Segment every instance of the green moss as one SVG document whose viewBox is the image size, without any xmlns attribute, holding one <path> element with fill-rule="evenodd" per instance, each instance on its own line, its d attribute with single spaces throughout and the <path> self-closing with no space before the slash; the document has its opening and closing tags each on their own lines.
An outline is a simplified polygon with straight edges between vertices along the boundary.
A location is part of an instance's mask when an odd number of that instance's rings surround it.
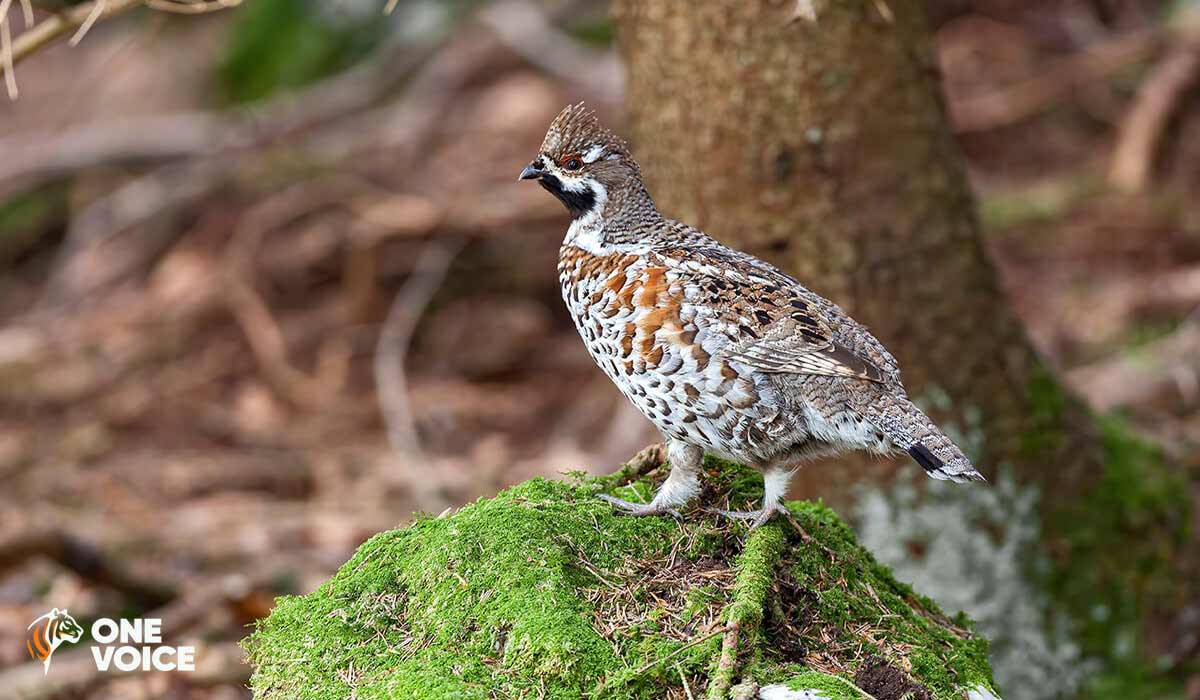
<svg viewBox="0 0 1200 700">
<path fill-rule="evenodd" d="M 297 88 L 344 69 L 365 56 L 382 40 L 388 29 L 386 18 L 376 14 L 356 20 L 346 16 L 335 20 L 336 10 L 327 10 L 324 17 L 318 5 L 304 0 L 256 0 L 238 11 L 230 37 L 230 43 L 217 69 L 217 77 L 227 97 L 233 102 L 246 102 L 261 99 L 282 90 Z"/>
<path fill-rule="evenodd" d="M 328 685 L 351 668 L 361 697 L 444 697 L 447 687 L 428 690 L 427 677 L 443 677 L 468 698 L 473 687 L 503 689 L 515 695 L 535 689 L 541 679 L 557 688 L 559 697 L 571 697 L 591 688 L 609 672 L 640 659 L 616 657 L 609 643 L 594 629 L 577 591 L 597 583 L 593 571 L 616 569 L 624 559 L 643 557 L 670 545 L 677 530 L 669 519 L 612 518 L 608 505 L 591 498 L 591 490 L 536 479 L 491 500 L 470 505 L 451 518 L 423 520 L 406 529 L 384 533 L 367 542 L 334 579 L 310 596 L 285 598 L 250 643 L 259 659 L 266 647 L 273 658 L 304 659 L 299 669 L 289 662 L 280 674 L 271 663 L 260 667 L 254 689 L 267 696 L 308 697 L 301 689 Z M 268 639 L 291 646 L 285 650 L 259 641 Z M 603 533 L 594 525 L 601 516 L 607 521 Z M 502 677 L 493 672 L 493 665 L 505 669 Z"/>
<path fill-rule="evenodd" d="M 590 16 L 585 16 L 567 23 L 566 31 L 576 39 L 595 46 L 611 46 L 615 41 L 615 27 L 610 17 L 606 14 L 598 14 Z"/>
<path fill-rule="evenodd" d="M 45 234 L 60 231 L 66 223 L 68 212 L 68 188 L 65 182 L 57 181 L 19 194 L 0 202 L 0 266 L 4 266 L 26 254 L 44 241 Z"/>
<path fill-rule="evenodd" d="M 852 670 L 866 651 L 906 667 L 940 699 L 960 698 L 962 686 L 990 682 L 985 643 L 901 584 L 855 543 L 852 533 L 830 510 L 818 504 L 792 503 L 796 524 L 777 522 L 754 531 L 742 545 L 743 526 L 720 522 L 696 508 L 681 523 L 668 518 L 619 517 L 594 494 L 617 485 L 606 479 L 581 479 L 571 484 L 534 479 L 444 518 L 428 518 L 372 538 L 327 582 L 308 596 L 284 597 L 244 644 L 255 669 L 251 687 L 259 699 L 390 698 L 594 697 L 659 698 L 688 678 L 697 695 L 716 669 L 729 622 L 738 621 L 742 632 L 735 656 L 737 678 L 818 678 L 809 661 Z M 733 465 L 708 461 L 705 502 L 739 502 L 760 479 Z M 790 626 L 764 617 L 764 610 L 785 610 L 794 617 Z M 810 660 L 778 651 L 803 644 L 813 649 Z M 642 494 L 665 473 L 656 469 L 634 488 Z M 799 624 L 803 639 L 785 639 Z"/>
<path fill-rule="evenodd" d="M 685 623 L 690 623 L 701 611 L 706 609 L 713 603 L 718 601 L 721 597 L 715 587 L 709 586 L 701 586 L 689 590 L 686 596 L 686 604 L 682 614 L 682 618 Z"/>
<path fill-rule="evenodd" d="M 846 680 L 832 675 L 815 671 L 805 671 L 789 679 L 784 684 L 794 690 L 808 690 L 815 691 L 828 700 L 862 700 L 864 694 L 856 690 L 853 685 L 848 685 Z"/>
<path fill-rule="evenodd" d="M 1060 448 L 1065 440 L 1064 429 L 1064 418 L 1071 400 L 1064 392 L 1058 381 L 1048 369 L 1040 365 L 1032 371 L 1027 387 L 1029 402 L 1029 413 L 1026 418 L 1027 427 L 1023 434 L 1021 453 L 1025 459 L 1034 459 L 1052 453 Z"/>
<path fill-rule="evenodd" d="M 1090 174 L 1061 181 L 1052 182 L 1018 191 L 993 193 L 984 197 L 980 203 L 980 218 L 985 231 L 1001 231 L 1012 228 L 1050 224 L 1060 221 L 1083 203 L 1104 193 L 1103 181 Z"/>
<path fill-rule="evenodd" d="M 972 634 L 969 622 L 961 613 L 951 620 L 932 601 L 899 582 L 864 549 L 858 546 L 852 532 L 831 510 L 814 503 L 790 504 L 799 524 L 820 546 L 808 546 L 799 551 L 791 572 L 798 584 L 815 597 L 816 617 L 826 625 L 818 637 L 829 641 L 813 645 L 809 653 L 823 660 L 822 666 L 836 664 L 838 651 L 850 644 L 860 648 L 850 663 L 855 668 L 868 657 L 881 658 L 899 667 L 911 666 L 913 679 L 930 689 L 937 698 L 955 697 L 962 687 L 994 686 L 987 658 L 987 641 Z"/>
<path fill-rule="evenodd" d="M 737 559 L 737 573 L 730 602 L 723 613 L 726 626 L 738 633 L 739 647 L 757 650 L 755 639 L 758 635 L 763 617 L 767 593 L 775 579 L 775 569 L 786 541 L 777 524 L 768 524 L 750 533 L 743 550 Z M 707 696 L 708 700 L 721 700 L 733 682 L 737 670 L 736 665 L 723 664 L 723 658 L 716 658 L 711 668 L 710 681 Z"/>
<path fill-rule="evenodd" d="M 774 579 L 774 569 L 786 540 L 777 524 L 770 524 L 750 533 L 745 546 L 737 561 L 738 574 L 734 586 L 732 603 L 726 608 L 726 623 L 736 622 L 747 627 L 757 625 L 762 619 L 764 603 L 767 591 Z"/>
<path fill-rule="evenodd" d="M 1161 451 L 1134 435 L 1119 417 L 1097 418 L 1102 435 L 1104 473 L 1090 489 L 1058 515 L 1053 528 L 1062 538 L 1064 566 L 1057 567 L 1050 580 L 1050 589 L 1080 627 L 1080 637 L 1086 654 L 1105 660 L 1105 669 L 1093 677 L 1097 697 L 1128 697 L 1129 687 L 1147 689 L 1163 680 L 1145 671 L 1153 666 L 1142 643 L 1143 615 L 1152 610 L 1173 609 L 1184 601 L 1172 600 L 1178 591 L 1174 562 L 1191 541 L 1189 492 L 1185 476 L 1164 462 Z M 1114 695 L 1098 693 L 1104 687 L 1119 688 Z"/>
<path fill-rule="evenodd" d="M 1083 493 L 1068 499 L 1057 499 L 1055 494 L 1047 494 L 1045 529 L 1051 560 L 1041 575 L 1058 611 L 1066 613 L 1086 657 L 1099 662 L 1099 670 L 1088 677 L 1088 698 L 1158 697 L 1163 683 L 1173 685 L 1158 672 L 1145 644 L 1144 630 L 1147 614 L 1181 607 L 1177 563 L 1190 546 L 1191 503 L 1186 475 L 1165 462 L 1161 451 L 1137 436 L 1119 417 L 1092 416 L 1101 447 L 1097 458 L 1103 469 Z M 1030 414 L 1022 453 L 1027 459 L 1055 460 L 1065 441 L 1071 399 L 1047 370 L 1036 371 L 1029 386 Z"/>
</svg>

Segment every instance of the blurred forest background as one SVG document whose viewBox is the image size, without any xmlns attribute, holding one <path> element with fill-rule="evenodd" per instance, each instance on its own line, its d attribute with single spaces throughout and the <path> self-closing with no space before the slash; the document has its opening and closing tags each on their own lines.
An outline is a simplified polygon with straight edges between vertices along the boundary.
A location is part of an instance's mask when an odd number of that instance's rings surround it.
<svg viewBox="0 0 1200 700">
<path fill-rule="evenodd" d="M 550 119 L 567 103 L 584 99 L 640 149 L 638 125 L 624 122 L 625 75 L 607 3 L 564 0 L 247 0 L 243 3 L 113 0 L 75 46 L 68 42 L 93 4 L 33 2 L 35 27 L 58 23 L 32 42 L 20 0 L 0 3 L 13 57 L 0 110 L 0 697 L 245 698 L 248 673 L 236 644 L 279 594 L 312 590 L 373 533 L 487 495 L 532 476 L 612 469 L 657 437 L 589 360 L 560 300 L 554 261 L 568 218 L 553 197 L 514 178 L 535 153 Z M 927 0 L 924 6 L 947 111 L 977 199 L 982 238 L 1008 300 L 1052 376 L 1086 401 L 1111 459 L 1164 464 L 1166 476 L 1106 490 L 1112 531 L 1126 535 L 1160 522 L 1195 551 L 1200 470 L 1200 5 L 1148 0 Z M 1040 539 L 1037 502 L 1055 498 L 991 468 L 995 487 L 966 495 L 914 483 L 911 464 L 877 466 L 862 483 L 830 461 L 805 469 L 791 496 L 825 499 L 857 523 L 866 545 L 949 608 L 966 608 L 997 643 L 997 676 L 1006 697 L 1200 698 L 1200 583 L 1151 556 L 1128 563 L 1148 578 L 1084 604 L 1070 585 L 1029 588 L 1029 570 L 1053 566 L 1054 551 L 1029 557 L 1016 551 Z M 195 674 L 100 675 L 87 655 L 61 650 L 48 677 L 26 658 L 22 638 L 28 621 L 57 605 L 84 621 L 118 615 L 162 617 L 167 643 L 200 645 Z M 931 536 L 945 520 L 976 516 L 1026 528 L 949 545 Z M 952 570 L 990 593 L 938 586 Z M 1171 603 L 1141 614 L 1142 586 Z M 813 288 L 856 311 L 851 301 L 814 282 Z M 881 18 L 893 14 L 889 0 L 872 0 Z"/>
</svg>

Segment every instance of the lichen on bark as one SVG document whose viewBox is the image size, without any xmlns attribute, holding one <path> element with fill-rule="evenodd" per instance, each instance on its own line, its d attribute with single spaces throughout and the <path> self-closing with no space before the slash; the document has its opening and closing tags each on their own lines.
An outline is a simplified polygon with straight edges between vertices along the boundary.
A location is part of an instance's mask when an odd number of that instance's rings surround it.
<svg viewBox="0 0 1200 700">
<path fill-rule="evenodd" d="M 862 669 L 882 665 L 938 700 L 965 698 L 971 690 L 993 688 L 985 642 L 964 617 L 950 618 L 879 565 L 831 510 L 817 503 L 789 503 L 791 515 L 751 533 L 695 507 L 682 519 L 621 517 L 594 496 L 602 490 L 642 491 L 666 475 L 655 465 L 629 485 L 603 478 L 577 479 L 572 483 L 535 479 L 440 518 L 426 518 L 370 539 L 331 579 L 309 595 L 284 598 L 246 641 L 255 698 L 296 700 L 336 698 L 656 698 L 797 697 L 802 688 L 813 698 L 865 697 L 854 681 Z M 746 505 L 762 486 L 755 474 L 732 464 L 708 461 L 704 502 Z"/>
</svg>

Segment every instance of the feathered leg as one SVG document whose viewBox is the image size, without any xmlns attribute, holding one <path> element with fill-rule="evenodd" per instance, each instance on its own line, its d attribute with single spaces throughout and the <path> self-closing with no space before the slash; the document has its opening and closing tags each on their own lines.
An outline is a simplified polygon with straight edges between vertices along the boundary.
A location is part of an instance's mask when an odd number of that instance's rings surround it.
<svg viewBox="0 0 1200 700">
<path fill-rule="evenodd" d="M 783 502 L 787 492 L 788 485 L 797 468 L 793 467 L 771 467 L 764 472 L 764 492 L 762 509 L 742 512 L 718 510 L 718 513 L 728 518 L 752 521 L 751 526 L 752 530 L 766 523 L 777 513 L 782 513 L 785 509 Z"/>
<path fill-rule="evenodd" d="M 681 516 L 676 509 L 687 504 L 700 490 L 699 476 L 703 458 L 703 450 L 699 447 L 676 440 L 671 440 L 668 446 L 668 460 L 671 466 L 670 473 L 649 504 L 640 504 L 627 501 L 605 494 L 598 495 L 601 499 L 607 501 L 626 514 L 638 516 L 669 515 L 677 518 Z"/>
</svg>

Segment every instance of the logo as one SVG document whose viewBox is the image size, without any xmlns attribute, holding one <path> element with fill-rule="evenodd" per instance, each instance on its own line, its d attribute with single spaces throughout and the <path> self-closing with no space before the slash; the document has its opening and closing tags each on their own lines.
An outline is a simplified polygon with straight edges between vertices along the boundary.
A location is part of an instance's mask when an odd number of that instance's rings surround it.
<svg viewBox="0 0 1200 700">
<path fill-rule="evenodd" d="M 154 618 L 119 619 L 99 618 L 91 626 L 92 643 L 90 649 L 97 671 L 195 671 L 195 647 L 162 644 L 161 620 Z M 65 642 L 79 643 L 85 631 L 65 609 L 54 608 L 29 625 L 26 637 L 26 647 L 31 657 L 44 663 L 44 673 L 48 674 L 52 653 Z"/>
<path fill-rule="evenodd" d="M 82 637 L 84 630 L 65 609 L 53 608 L 51 611 L 37 618 L 27 627 L 26 643 L 27 651 L 33 659 L 44 663 L 44 674 L 48 674 L 53 652 L 65 642 L 78 643 Z"/>
<path fill-rule="evenodd" d="M 104 672 L 113 667 L 121 671 L 130 671 L 140 669 L 146 671 L 194 671 L 195 646 L 172 646 L 162 644 L 161 619 L 149 618 L 123 619 L 118 622 L 107 618 L 100 618 L 91 626 L 92 637 L 98 644 L 92 646 L 91 651 L 98 670 Z"/>
</svg>

